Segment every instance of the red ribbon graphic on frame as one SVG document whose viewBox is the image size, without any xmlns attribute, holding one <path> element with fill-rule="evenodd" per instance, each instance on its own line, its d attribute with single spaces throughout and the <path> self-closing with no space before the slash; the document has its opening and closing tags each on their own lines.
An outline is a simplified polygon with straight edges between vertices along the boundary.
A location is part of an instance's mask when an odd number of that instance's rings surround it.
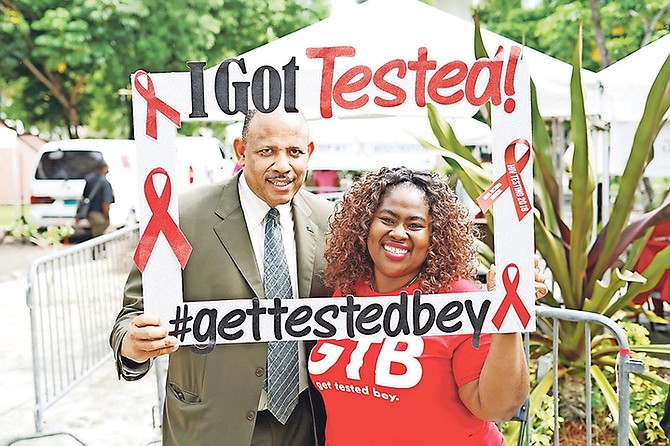
<svg viewBox="0 0 670 446">
<path fill-rule="evenodd" d="M 513 307 L 525 329 L 531 317 L 528 311 L 517 292 L 520 279 L 519 269 L 516 264 L 508 264 L 503 271 L 502 279 L 505 290 L 505 295 L 500 306 L 492 319 L 493 323 L 499 331 L 510 308 Z M 511 269 L 516 269 L 516 274 L 514 279 L 510 279 Z"/>
<path fill-rule="evenodd" d="M 188 241 L 168 212 L 168 208 L 171 195 L 171 183 L 169 175 L 163 168 L 156 167 L 148 175 L 144 184 L 144 193 L 152 214 L 150 219 L 140 239 L 134 255 L 134 260 L 139 270 L 143 272 L 150 257 L 160 232 L 162 232 L 183 269 L 188 261 L 192 248 Z M 153 180 L 153 176 L 159 174 L 165 175 L 166 181 L 162 194 L 158 197 Z"/>
<path fill-rule="evenodd" d="M 154 139 L 157 139 L 157 111 L 165 116 L 179 128 L 181 125 L 180 115 L 178 111 L 160 99 L 155 96 L 155 89 L 152 80 L 146 72 L 140 70 L 135 73 L 134 85 L 139 94 L 147 101 L 146 128 L 146 134 Z M 139 79 L 142 75 L 147 78 L 147 85 L 146 89 L 140 82 Z"/>
<path fill-rule="evenodd" d="M 505 173 L 483 192 L 477 199 L 479 205 L 483 212 L 487 211 L 503 192 L 509 188 L 513 197 L 513 201 L 519 222 L 530 212 L 532 205 L 520 175 L 530 159 L 531 149 L 529 142 L 524 139 L 516 139 L 506 147 L 504 155 L 505 159 Z M 519 143 L 524 144 L 528 149 L 517 162 L 515 158 L 515 146 Z"/>
</svg>

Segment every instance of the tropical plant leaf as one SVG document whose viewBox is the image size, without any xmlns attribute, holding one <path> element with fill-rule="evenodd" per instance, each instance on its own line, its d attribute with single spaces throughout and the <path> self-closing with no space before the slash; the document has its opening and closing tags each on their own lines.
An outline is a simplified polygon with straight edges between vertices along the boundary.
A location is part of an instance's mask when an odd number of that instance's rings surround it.
<svg viewBox="0 0 670 446">
<path fill-rule="evenodd" d="M 541 400 L 543 396 L 547 394 L 552 387 L 553 379 L 553 370 L 551 370 L 543 376 L 543 377 L 533 388 L 530 394 L 529 399 L 531 411 L 533 407 L 540 407 Z M 562 374 L 559 370 L 559 378 Z M 563 374 L 566 372 L 564 370 Z"/>
<path fill-rule="evenodd" d="M 560 197 L 558 184 L 555 178 L 555 172 L 552 166 L 550 150 L 551 146 L 551 140 L 544 121 L 539 111 L 535 86 L 531 78 L 531 112 L 534 159 L 534 179 L 539 186 L 535 190 L 546 224 L 551 231 L 556 233 L 560 232 L 564 240 L 569 241 L 569 231 L 560 216 Z"/>
<path fill-rule="evenodd" d="M 644 283 L 632 283 L 624 295 L 619 298 L 608 307 L 603 314 L 610 317 L 618 310 L 629 304 L 632 299 L 640 293 L 652 289 L 659 281 L 670 265 L 670 244 L 656 254 L 653 259 L 647 267 L 641 274 L 648 280 Z"/>
<path fill-rule="evenodd" d="M 648 279 L 637 273 L 629 271 L 622 272 L 617 267 L 611 275 L 607 284 L 602 281 L 597 281 L 591 297 L 586 299 L 583 306 L 583 310 L 601 314 L 611 302 L 612 296 L 628 283 L 634 282 L 645 283 Z"/>
<path fill-rule="evenodd" d="M 666 357 L 670 359 L 670 344 L 651 344 L 649 345 L 632 345 L 630 349 L 636 352 L 647 353 L 659 357 Z"/>
<path fill-rule="evenodd" d="M 669 387 L 670 383 L 657 374 L 649 371 L 646 371 L 642 373 L 636 373 L 636 377 L 637 376 L 646 381 L 656 386 L 667 389 Z"/>
<path fill-rule="evenodd" d="M 650 324 L 669 325 L 670 323 L 664 318 L 655 314 L 653 310 L 644 308 L 644 307 L 638 305 L 640 308 L 642 312 L 649 322 Z"/>
<path fill-rule="evenodd" d="M 625 251 L 629 249 L 634 240 L 648 235 L 648 231 L 656 225 L 670 219 L 670 195 L 668 195 L 662 204 L 655 209 L 646 213 L 635 219 L 622 231 L 616 244 L 613 248 L 607 255 L 609 260 L 604 266 L 609 269 L 617 262 L 621 255 Z M 604 234 L 602 231 L 589 253 L 589 265 L 593 266 L 599 258 L 606 255 L 603 251 L 603 247 L 605 240 Z M 634 264 L 641 251 L 632 254 L 633 258 L 630 263 Z"/>
<path fill-rule="evenodd" d="M 561 287 L 563 300 L 568 308 L 574 308 L 574 302 L 573 295 L 570 287 L 564 288 L 564 284 L 570 283 L 570 277 L 568 265 L 565 252 L 566 248 L 563 241 L 549 230 L 541 219 L 537 210 L 533 212 L 535 216 L 534 232 L 536 245 L 552 274 L 554 280 Z"/>
<path fill-rule="evenodd" d="M 433 132 L 438 141 L 439 145 L 443 148 L 447 148 L 451 151 L 481 168 L 480 162 L 475 157 L 469 149 L 462 145 L 456 136 L 450 124 L 440 115 L 438 109 L 432 104 L 430 103 L 426 105 L 430 125 Z"/>
<path fill-rule="evenodd" d="M 451 126 L 439 113 L 433 104 L 427 104 L 428 117 L 432 131 L 441 147 L 437 147 L 417 135 L 413 135 L 421 145 L 427 148 L 438 152 L 451 168 L 460 181 L 469 197 L 476 202 L 477 197 L 491 184 L 492 180 L 490 173 L 482 167 L 478 160 L 473 156 L 471 151 L 460 143 Z M 494 231 L 492 213 L 486 213 L 484 217 L 489 230 Z M 487 254 L 481 251 L 482 256 Z"/>
<path fill-rule="evenodd" d="M 619 405 L 616 393 L 610 384 L 607 378 L 597 365 L 591 365 L 591 373 L 594 380 L 600 389 L 603 395 L 615 422 L 618 422 Z M 640 446 L 636 437 L 635 432 L 636 426 L 631 416 L 629 416 L 629 431 L 628 433 L 629 441 L 634 445 Z"/>
<path fill-rule="evenodd" d="M 653 232 L 653 228 L 650 227 L 639 237 L 633 240 L 626 251 L 627 255 L 623 267 L 630 270 L 634 268 L 642 253 L 646 247 L 647 243 Z M 670 188 L 662 195 L 661 207 L 670 195 Z M 656 222 L 656 224 L 660 224 L 660 222 Z"/>
<path fill-rule="evenodd" d="M 532 123 L 533 143 L 536 147 L 537 152 L 537 156 L 541 156 L 544 161 L 551 166 L 551 153 L 552 141 L 544 119 L 540 113 L 537 98 L 537 90 L 534 82 L 531 78 L 530 86 L 531 90 L 531 107 Z"/>
<path fill-rule="evenodd" d="M 451 151 L 450 149 L 436 146 L 422 138 L 417 137 L 417 141 L 423 146 L 440 154 L 455 172 L 457 174 L 469 196 L 475 198 L 483 192 L 492 182 L 490 174 L 478 164 L 471 161 Z"/>
<path fill-rule="evenodd" d="M 493 250 L 485 243 L 481 240 L 477 239 L 476 238 L 475 243 L 479 257 L 480 262 L 484 268 L 489 269 L 494 262 L 495 259 Z"/>
<path fill-rule="evenodd" d="M 658 208 L 644 214 L 636 219 L 623 230 L 618 243 L 611 257 L 619 257 L 633 241 L 645 235 L 647 231 L 656 225 L 664 222 L 670 220 L 670 195 Z"/>
<path fill-rule="evenodd" d="M 593 219 L 593 194 L 595 187 L 589 161 L 588 146 L 588 133 L 581 80 L 581 66 L 582 32 L 580 27 L 577 44 L 573 53 L 572 66 L 572 74 L 570 83 L 571 97 L 571 114 L 572 136 L 574 147 L 572 161 L 571 196 L 571 213 L 572 222 L 569 254 L 570 282 L 566 284 L 562 284 L 561 289 L 566 285 L 570 286 L 574 299 L 575 308 L 581 308 L 584 299 L 583 288 L 587 263 L 586 253 L 591 239 Z"/>
<path fill-rule="evenodd" d="M 663 117 L 670 106 L 670 54 L 666 59 L 651 88 L 645 104 L 643 115 L 635 134 L 630 154 L 621 178 L 619 192 L 615 200 L 609 220 L 602 232 L 603 239 L 602 252 L 610 254 L 618 243 L 622 229 L 627 223 L 634 201 L 634 195 L 649 159 L 651 148 L 663 121 Z M 587 289 L 591 289 L 595 280 L 603 275 L 610 261 L 608 256 L 594 256 L 595 264 L 590 271 L 591 282 L 587 284 Z"/>
<path fill-rule="evenodd" d="M 483 43 L 483 40 L 481 34 L 481 24 L 479 15 L 477 11 L 475 11 L 473 19 L 474 19 L 474 50 L 475 58 L 489 58 L 488 53 Z M 491 106 L 488 101 L 482 108 L 483 113 L 487 124 L 491 127 Z"/>
</svg>

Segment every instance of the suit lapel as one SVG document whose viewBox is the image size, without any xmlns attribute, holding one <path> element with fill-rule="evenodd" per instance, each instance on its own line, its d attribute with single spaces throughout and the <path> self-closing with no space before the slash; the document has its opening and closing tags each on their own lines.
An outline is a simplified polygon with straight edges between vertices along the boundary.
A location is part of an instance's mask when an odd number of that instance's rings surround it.
<svg viewBox="0 0 670 446">
<path fill-rule="evenodd" d="M 233 260 L 242 275 L 255 293 L 260 298 L 264 297 L 263 284 L 254 255 L 253 249 L 240 203 L 237 178 L 224 186 L 219 203 L 215 212 L 222 220 L 214 229 L 223 247 Z M 314 269 L 317 244 L 317 228 L 310 218 L 311 212 L 310 208 L 299 192 L 292 201 L 296 247 L 299 297 L 309 297 L 311 291 Z"/>
<path fill-rule="evenodd" d="M 293 205 L 294 231 L 295 231 L 299 297 L 309 297 L 311 291 L 315 260 L 316 246 L 317 241 L 316 228 L 310 217 L 311 213 L 311 209 L 302 197 L 299 191 L 292 201 Z"/>
<path fill-rule="evenodd" d="M 241 273 L 256 295 L 260 298 L 264 297 L 263 285 L 254 255 L 253 249 L 240 203 L 237 176 L 235 180 L 229 182 L 224 186 L 219 203 L 215 212 L 223 220 L 215 226 L 214 230 L 223 246 Z"/>
</svg>

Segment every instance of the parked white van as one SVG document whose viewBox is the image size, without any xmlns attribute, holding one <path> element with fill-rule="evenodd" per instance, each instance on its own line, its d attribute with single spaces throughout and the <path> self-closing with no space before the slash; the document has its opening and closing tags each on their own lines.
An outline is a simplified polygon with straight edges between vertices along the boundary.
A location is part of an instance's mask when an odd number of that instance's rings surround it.
<svg viewBox="0 0 670 446">
<path fill-rule="evenodd" d="M 86 175 L 94 170 L 95 162 L 102 157 L 110 167 L 107 177 L 114 191 L 115 202 L 110 206 L 110 221 L 112 226 L 121 227 L 136 221 L 135 212 L 139 195 L 136 170 L 136 147 L 134 139 L 76 139 L 49 142 L 41 147 L 31 182 L 31 192 L 29 217 L 31 222 L 39 227 L 45 227 L 53 225 L 62 226 L 89 227 L 86 220 L 75 222 L 75 211 L 83 191 Z M 209 137 L 177 137 L 177 174 L 172 183 L 177 194 L 190 188 L 224 179 L 232 175 L 235 163 L 217 138 Z"/>
</svg>

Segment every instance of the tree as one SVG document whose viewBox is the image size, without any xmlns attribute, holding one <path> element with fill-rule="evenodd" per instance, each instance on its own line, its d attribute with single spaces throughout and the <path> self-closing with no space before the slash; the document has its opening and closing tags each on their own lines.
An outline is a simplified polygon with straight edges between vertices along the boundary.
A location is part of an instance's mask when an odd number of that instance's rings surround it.
<svg viewBox="0 0 670 446">
<path fill-rule="evenodd" d="M 29 116 L 40 122 L 54 122 L 59 115 L 72 137 L 77 137 L 77 129 L 81 121 L 80 113 L 86 109 L 85 96 L 87 82 L 99 66 L 112 60 L 115 33 L 121 34 L 138 25 L 137 21 L 129 20 L 137 6 L 109 14 L 109 5 L 105 3 L 78 1 L 63 2 L 47 1 L 2 0 L 1 5 L 3 14 L 0 23 L 1 37 L 2 73 L 4 77 L 29 79 L 22 90 L 22 99 L 27 102 Z M 103 27 L 115 19 L 123 27 L 106 34 Z"/>
<path fill-rule="evenodd" d="M 598 0 L 589 0 L 589 8 L 591 12 L 591 20 L 592 24 L 598 51 L 601 56 L 600 61 L 601 67 L 604 68 L 611 64 L 605 42 L 600 17 L 600 13 L 598 5 Z"/>
<path fill-rule="evenodd" d="M 570 39 L 566 39 L 565 35 L 577 35 L 579 24 L 583 23 L 584 48 L 583 67 L 596 71 L 622 58 L 650 42 L 670 32 L 670 0 L 650 0 L 642 2 L 635 0 L 583 0 L 579 1 L 561 0 L 544 0 L 539 7 L 532 9 L 521 8 L 519 0 L 487 0 L 480 3 L 479 13 L 483 26 L 492 31 L 510 38 L 566 62 L 570 62 L 573 48 Z"/>
<path fill-rule="evenodd" d="M 282 36 L 324 17 L 328 13 L 326 0 L 205 0 L 194 2 L 166 2 L 157 0 L 0 0 L 0 74 L 13 88 L 12 102 L 24 105 L 9 109 L 21 115 L 11 117 L 55 129 L 64 123 L 69 137 L 77 137 L 80 125 L 84 124 L 94 132 L 109 132 L 127 125 L 128 107 L 120 100 L 118 91 L 129 87 L 129 75 L 140 68 L 149 71 L 186 71 L 186 60 L 206 60 L 214 63 Z M 0 105 L 11 98 L 3 97 Z"/>
</svg>

